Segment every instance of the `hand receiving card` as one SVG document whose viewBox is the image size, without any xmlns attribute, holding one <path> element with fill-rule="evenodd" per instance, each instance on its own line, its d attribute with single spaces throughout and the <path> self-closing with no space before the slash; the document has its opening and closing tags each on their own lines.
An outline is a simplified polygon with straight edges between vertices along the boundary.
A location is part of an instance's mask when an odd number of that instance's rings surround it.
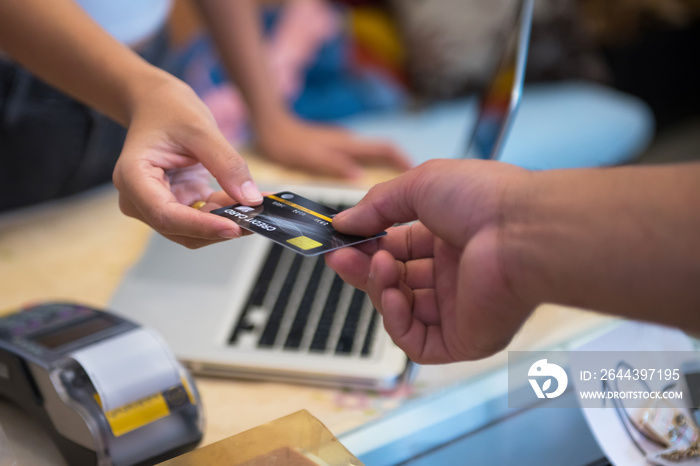
<svg viewBox="0 0 700 466">
<path fill-rule="evenodd" d="M 337 249 L 357 244 L 386 235 L 386 231 L 371 237 L 365 237 L 342 234 L 335 230 L 331 223 L 338 210 L 316 203 L 299 195 L 286 191 L 264 197 L 261 205 L 253 207 L 240 205 L 235 205 L 214 210 L 213 213 L 230 219 L 243 228 L 252 232 L 260 234 L 277 243 L 305 256 L 314 256 Z"/>
</svg>

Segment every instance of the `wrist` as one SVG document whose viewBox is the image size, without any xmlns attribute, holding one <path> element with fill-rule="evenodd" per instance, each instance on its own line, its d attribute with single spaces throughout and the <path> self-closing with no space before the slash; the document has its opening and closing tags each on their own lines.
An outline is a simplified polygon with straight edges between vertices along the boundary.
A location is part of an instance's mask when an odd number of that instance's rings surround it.
<svg viewBox="0 0 700 466">
<path fill-rule="evenodd" d="M 157 67 L 147 64 L 140 74 L 138 79 L 131 80 L 132 83 L 127 89 L 124 95 L 126 96 L 125 105 L 122 111 L 124 121 L 127 126 L 131 124 L 140 106 L 149 101 L 152 97 L 170 89 L 174 92 L 193 92 L 189 86 L 184 82 L 163 70 Z"/>
<path fill-rule="evenodd" d="M 700 272 L 697 266 L 700 250 L 697 246 L 697 233 L 700 229 L 700 220 L 688 213 L 687 206 L 700 197 L 697 181 L 700 166 L 689 164 L 663 167 L 621 167 L 610 169 L 555 170 L 535 173 L 521 186 L 504 196 L 500 226 L 502 269 L 514 294 L 530 307 L 548 302 L 681 326 L 697 308 L 698 293 L 694 293 Z M 665 315 L 658 314 L 662 309 L 670 309 Z"/>
<path fill-rule="evenodd" d="M 546 212 L 546 202 L 542 201 L 549 196 L 545 193 L 549 189 L 542 173 L 530 172 L 504 189 L 500 209 L 501 214 L 499 224 L 500 260 L 503 274 L 514 296 L 530 310 L 534 308 L 549 298 L 546 292 L 553 284 L 542 259 L 547 256 L 547 252 L 539 250 L 548 244 L 547 233 L 553 228 Z"/>
<path fill-rule="evenodd" d="M 281 104 L 271 104 L 259 107 L 250 106 L 251 123 L 258 136 L 262 138 L 275 134 L 279 131 L 276 128 L 283 126 L 295 120 L 295 118 L 287 108 Z"/>
<path fill-rule="evenodd" d="M 601 266 L 603 258 L 609 258 L 614 252 L 609 250 L 616 236 L 623 233 L 603 219 L 615 218 L 617 210 L 609 202 L 612 195 L 604 173 L 595 169 L 535 171 L 520 189 L 514 193 L 505 209 L 503 233 L 504 263 L 514 291 L 523 301 L 533 308 L 545 302 L 587 308 L 596 304 L 591 290 L 596 289 L 599 295 L 603 294 L 598 278 L 603 273 L 608 273 Z M 613 268 L 620 265 L 615 261 L 608 261 L 608 266 Z"/>
</svg>

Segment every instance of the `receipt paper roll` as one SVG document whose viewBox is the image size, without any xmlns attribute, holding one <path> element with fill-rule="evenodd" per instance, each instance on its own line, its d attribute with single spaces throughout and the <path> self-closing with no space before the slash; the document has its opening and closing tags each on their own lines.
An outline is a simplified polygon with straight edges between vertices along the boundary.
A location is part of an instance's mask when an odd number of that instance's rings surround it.
<svg viewBox="0 0 700 466">
<path fill-rule="evenodd" d="M 179 364 L 162 338 L 153 330 L 145 328 L 136 329 L 73 352 L 70 356 L 82 366 L 91 380 L 100 398 L 103 411 L 107 412 L 180 384 Z"/>
</svg>

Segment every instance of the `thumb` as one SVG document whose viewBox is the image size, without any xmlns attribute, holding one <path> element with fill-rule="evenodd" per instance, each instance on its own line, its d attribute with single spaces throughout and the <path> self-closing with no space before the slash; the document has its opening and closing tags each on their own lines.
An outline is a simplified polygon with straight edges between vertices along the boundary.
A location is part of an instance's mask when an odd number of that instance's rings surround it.
<svg viewBox="0 0 700 466">
<path fill-rule="evenodd" d="M 378 233 L 397 223 L 409 222 L 417 219 L 416 206 L 414 201 L 416 194 L 416 182 L 419 177 L 416 169 L 412 170 L 392 180 L 374 186 L 357 205 L 336 215 L 333 220 L 333 226 L 340 232 L 350 234 L 368 236 Z"/>
<path fill-rule="evenodd" d="M 485 199 L 495 197 L 488 194 L 494 190 L 488 184 L 496 185 L 497 180 L 483 181 L 483 171 L 477 170 L 477 166 L 464 160 L 447 160 L 435 159 L 419 166 L 390 181 L 378 185 L 371 189 L 358 205 L 334 217 L 333 225 L 336 229 L 344 233 L 368 236 L 378 233 L 395 224 L 420 220 L 431 232 L 456 246 L 462 246 L 475 229 L 492 219 L 496 202 L 486 203 Z"/>
</svg>

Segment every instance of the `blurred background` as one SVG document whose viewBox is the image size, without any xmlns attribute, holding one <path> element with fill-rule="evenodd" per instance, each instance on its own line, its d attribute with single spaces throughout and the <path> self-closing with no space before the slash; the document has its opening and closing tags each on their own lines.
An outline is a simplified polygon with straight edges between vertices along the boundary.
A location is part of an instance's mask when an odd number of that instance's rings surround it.
<svg viewBox="0 0 700 466">
<path fill-rule="evenodd" d="M 260 2 L 269 57 L 279 87 L 296 113 L 309 120 L 334 122 L 349 117 L 379 112 L 412 111 L 475 93 L 489 76 L 496 41 L 503 33 L 504 17 L 511 0 L 268 0 Z M 527 84 L 580 81 L 597 83 L 638 99 L 647 105 L 654 119 L 652 144 L 625 160 L 632 163 L 651 163 L 700 158 L 700 0 L 537 0 L 526 79 Z M 191 0 L 176 0 L 170 23 L 170 34 L 177 51 L 174 67 L 179 75 L 186 80 L 212 109 L 225 135 L 235 144 L 245 144 L 250 138 L 245 109 L 233 83 L 229 83 Z"/>
</svg>

